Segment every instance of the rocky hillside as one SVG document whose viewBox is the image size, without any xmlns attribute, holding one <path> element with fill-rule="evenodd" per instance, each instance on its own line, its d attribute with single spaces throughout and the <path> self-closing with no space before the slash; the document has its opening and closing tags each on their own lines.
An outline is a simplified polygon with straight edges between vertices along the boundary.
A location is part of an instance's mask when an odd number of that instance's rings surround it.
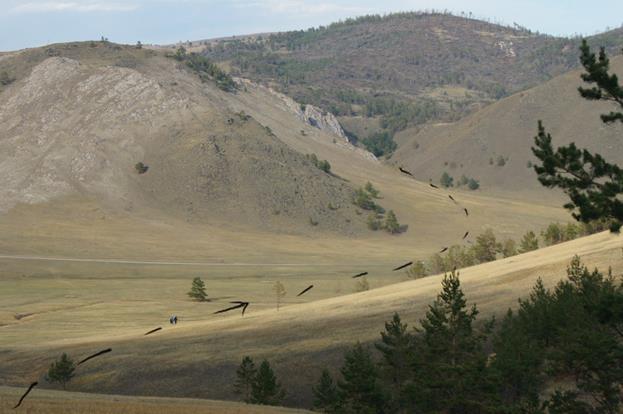
<svg viewBox="0 0 623 414">
<path fill-rule="evenodd" d="M 293 231 L 327 230 L 350 234 L 366 229 L 364 220 L 356 215 L 351 200 L 353 190 L 345 181 L 314 166 L 304 155 L 291 149 L 251 116 L 233 111 L 227 100 L 234 94 L 222 91 L 209 81 L 202 83 L 199 77 L 173 59 L 156 52 L 99 42 L 59 45 L 17 53 L 0 61 L 0 72 L 7 71 L 15 80 L 0 91 L 0 211 L 5 212 L 19 203 L 36 203 L 74 194 L 94 197 L 111 208 L 133 211 L 149 207 L 179 216 L 191 222 L 232 222 L 257 228 L 286 229 Z"/>
<path fill-rule="evenodd" d="M 531 151 L 537 128 L 537 120 L 542 120 L 553 137 L 555 146 L 574 142 L 580 147 L 586 147 L 605 156 L 608 160 L 619 164 L 623 163 L 623 145 L 621 141 L 623 130 L 620 125 L 604 125 L 599 116 L 614 109 L 610 104 L 601 102 L 590 102 L 581 98 L 577 90 L 582 83 L 579 69 L 551 80 L 542 85 L 502 100 L 454 124 L 443 124 L 427 126 L 421 130 L 411 129 L 401 132 L 397 137 L 400 144 L 398 151 L 391 159 L 391 163 L 409 168 L 419 179 L 438 181 L 443 172 L 447 172 L 457 180 L 463 175 L 479 180 L 483 190 L 538 192 L 544 194 L 553 192 L 541 187 L 531 166 L 535 160 Z M 612 59 L 612 70 L 623 75 L 623 58 Z"/>
</svg>

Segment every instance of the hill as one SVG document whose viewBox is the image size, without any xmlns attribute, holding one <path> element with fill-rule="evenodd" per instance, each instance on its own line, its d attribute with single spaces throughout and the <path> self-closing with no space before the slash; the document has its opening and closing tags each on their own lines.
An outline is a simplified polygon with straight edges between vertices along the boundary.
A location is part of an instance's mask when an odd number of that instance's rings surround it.
<svg viewBox="0 0 623 414">
<path fill-rule="evenodd" d="M 23 318 L 15 324 L 2 327 L 0 368 L 7 384 L 22 385 L 41 376 L 51 361 L 64 351 L 76 356 L 87 355 L 105 347 L 113 347 L 113 353 L 85 364 L 71 384 L 73 390 L 122 394 L 195 397 L 217 399 L 233 399 L 231 388 L 236 367 L 244 355 L 269 359 L 288 390 L 287 404 L 308 406 L 310 402 L 310 385 L 316 381 L 322 368 L 339 366 L 343 350 L 358 341 L 365 343 L 376 341 L 385 321 L 397 311 L 410 326 L 415 327 L 440 289 L 441 275 L 394 284 L 365 292 L 318 300 L 318 296 L 290 299 L 296 302 L 279 309 L 257 309 L 253 302 L 243 319 L 237 314 L 221 316 L 209 314 L 226 305 L 226 298 L 212 303 L 185 305 L 179 325 L 148 337 L 141 336 L 147 329 L 163 324 L 169 310 L 179 308 L 181 301 L 171 301 L 181 284 L 172 278 L 168 281 L 152 276 L 128 276 L 121 279 L 95 276 L 87 280 L 77 277 L 43 276 L 31 280 L 18 277 L 6 280 L 3 291 L 8 292 L 5 303 L 32 307 L 43 301 L 52 306 L 47 311 Z M 602 233 L 517 256 L 461 270 L 461 280 L 468 302 L 476 304 L 484 316 L 503 314 L 508 307 L 516 307 L 518 298 L 528 293 L 539 276 L 546 286 L 552 286 L 565 275 L 565 268 L 574 255 L 579 255 L 587 266 L 603 269 L 611 267 L 614 275 L 623 271 L 622 236 Z M 59 298 L 70 291 L 77 297 L 66 299 L 74 306 L 53 305 L 49 295 Z M 373 269 L 372 273 L 381 278 L 391 277 L 391 267 Z M 260 286 L 247 281 L 237 287 L 241 293 L 245 284 L 247 295 Z M 348 272 L 334 274 L 332 280 L 350 281 Z M 289 290 L 298 279 L 292 277 L 285 285 Z M 320 269 L 311 266 L 303 270 L 320 273 Z M 87 293 L 96 303 L 85 301 Z M 329 281 L 316 284 L 322 289 Z M 82 293 L 87 285 L 90 292 Z"/>
<path fill-rule="evenodd" d="M 407 167 L 421 180 L 431 179 L 437 183 L 444 170 L 455 177 L 455 182 L 462 175 L 475 178 L 481 182 L 483 189 L 512 192 L 537 192 L 545 196 L 552 192 L 542 188 L 536 179 L 536 174 L 530 166 L 535 160 L 531 150 L 538 120 L 542 120 L 553 137 L 555 145 L 564 145 L 574 141 L 580 148 L 587 148 L 603 155 L 609 160 L 620 164 L 623 159 L 623 149 L 620 138 L 623 131 L 619 125 L 606 126 L 601 122 L 600 114 L 609 112 L 613 109 L 608 103 L 590 102 L 580 97 L 577 88 L 582 85 L 579 69 L 555 78 L 539 86 L 506 98 L 475 113 L 456 123 L 432 125 L 419 129 L 407 129 L 396 136 L 401 146 L 391 160 L 392 164 Z M 623 74 L 623 58 L 614 58 L 611 63 L 614 73 Z"/>
<path fill-rule="evenodd" d="M 291 150 L 259 123 L 243 114 L 233 112 L 221 102 L 223 93 L 212 82 L 202 83 L 197 76 L 181 67 L 175 60 L 153 52 L 99 42 L 88 44 L 70 44 L 23 52 L 0 62 L 0 68 L 16 74 L 16 81 L 2 89 L 0 121 L 3 131 L 0 146 L 1 195 L 0 210 L 5 212 L 19 203 L 45 201 L 78 193 L 95 197 L 101 202 L 126 211 L 152 207 L 190 221 L 233 222 L 255 228 L 308 228 L 310 220 L 323 216 L 318 228 L 350 235 L 364 228 L 350 201 L 353 189 L 342 180 L 318 169 L 303 155 Z M 138 171 L 134 166 L 139 162 L 147 165 L 147 171 Z M 342 208 L 333 210 L 326 208 L 331 203 Z"/>
<path fill-rule="evenodd" d="M 452 121 L 505 96 L 534 86 L 578 66 L 579 38 L 558 38 L 533 32 L 520 26 L 507 27 L 463 16 L 438 13 L 397 13 L 384 16 L 366 16 L 305 30 L 206 42 L 205 54 L 245 77 L 274 86 L 303 104 L 313 104 L 337 115 L 350 132 L 352 140 L 364 139 L 382 129 L 390 133 L 433 120 Z M 589 38 L 592 46 L 606 46 L 611 53 L 619 53 L 623 37 L 623 30 L 617 29 Z"/>
<path fill-rule="evenodd" d="M 220 90 L 212 81 L 202 82 L 196 74 L 162 52 L 98 42 L 55 45 L 14 53 L 0 62 L 0 71 L 7 70 L 16 80 L 0 91 L 0 124 L 4 128 L 0 143 L 0 209 L 0 245 L 6 254 L 178 261 L 238 261 L 257 263 L 303 262 L 320 257 L 327 262 L 352 261 L 352 257 L 365 257 L 370 261 L 416 255 L 427 255 L 455 241 L 468 228 L 475 233 L 493 225 L 500 236 L 519 238 L 528 228 L 539 230 L 552 221 L 567 220 L 569 216 L 558 207 L 498 198 L 478 197 L 464 192 L 455 196 L 473 212 L 467 220 L 445 194 L 406 178 L 343 139 L 307 122 L 296 102 L 268 88 L 244 81 L 235 93 Z M 411 229 L 399 236 L 367 230 L 368 211 L 353 206 L 352 193 L 368 181 L 381 191 L 379 204 L 396 212 L 400 222 Z M 306 155 L 312 153 L 332 164 L 331 174 L 316 168 Z M 134 167 L 140 161 L 149 167 L 142 175 Z"/>
</svg>

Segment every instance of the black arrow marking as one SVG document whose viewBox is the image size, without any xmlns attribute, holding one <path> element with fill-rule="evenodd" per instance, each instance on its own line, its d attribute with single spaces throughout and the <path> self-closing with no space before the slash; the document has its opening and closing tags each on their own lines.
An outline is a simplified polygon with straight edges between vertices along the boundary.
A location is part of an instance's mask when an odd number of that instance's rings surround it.
<svg viewBox="0 0 623 414">
<path fill-rule="evenodd" d="M 439 253 L 443 253 L 447 251 L 449 249 L 448 247 L 444 247 Z"/>
<path fill-rule="evenodd" d="M 368 274 L 368 272 L 364 272 L 360 273 L 352 277 L 353 278 L 358 278 L 364 276 Z"/>
<path fill-rule="evenodd" d="M 433 188 L 438 189 L 439 189 L 439 187 L 431 183 L 428 184 Z"/>
<path fill-rule="evenodd" d="M 38 385 L 38 382 L 33 382 L 22 396 L 16 406 L 12 408 L 14 409 L 18 408 L 21 404 L 22 402 L 34 387 Z"/>
<path fill-rule="evenodd" d="M 465 208 L 463 209 L 467 217 L 468 215 L 469 217 L 469 213 L 467 209 L 467 208 Z"/>
<path fill-rule="evenodd" d="M 399 170 L 403 173 L 412 177 L 413 177 L 413 174 L 410 172 L 406 170 L 401 167 L 399 167 Z"/>
<path fill-rule="evenodd" d="M 467 238 L 469 234 L 469 231 L 468 231 L 464 234 L 463 239 L 463 240 Z"/>
<path fill-rule="evenodd" d="M 111 347 L 107 349 L 103 350 L 96 353 L 87 357 L 79 362 L 78 362 L 76 366 L 78 366 L 87 361 L 91 359 L 104 354 L 112 351 Z"/>
<path fill-rule="evenodd" d="M 162 329 L 162 327 L 160 327 L 153 329 L 143 335 L 145 336 L 149 335 Z"/>
<path fill-rule="evenodd" d="M 248 306 L 251 302 L 235 301 L 234 301 L 229 303 L 236 304 L 236 305 L 213 313 L 216 314 L 227 312 L 232 310 L 237 309 L 242 307 L 242 316 L 244 316 L 245 311 Z"/>
<path fill-rule="evenodd" d="M 405 264 L 393 269 L 393 271 L 395 271 L 400 270 L 409 266 L 413 264 L 412 260 L 411 262 L 409 262 Z"/>
<path fill-rule="evenodd" d="M 315 286 L 313 285 L 311 285 L 305 289 L 298 294 L 297 297 L 302 295 L 307 292 Z"/>
</svg>

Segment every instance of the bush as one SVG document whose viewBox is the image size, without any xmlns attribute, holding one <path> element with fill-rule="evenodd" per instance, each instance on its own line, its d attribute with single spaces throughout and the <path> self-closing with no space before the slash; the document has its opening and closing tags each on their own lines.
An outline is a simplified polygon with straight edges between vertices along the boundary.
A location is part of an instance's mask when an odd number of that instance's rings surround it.
<svg viewBox="0 0 623 414">
<path fill-rule="evenodd" d="M 465 175 L 463 174 L 457 182 L 457 187 L 462 187 L 460 186 L 467 185 L 469 182 L 469 178 Z"/>
<path fill-rule="evenodd" d="M 371 213 L 368 215 L 367 222 L 367 228 L 373 231 L 376 231 L 380 229 L 382 224 L 380 220 L 378 219 L 378 215 L 375 213 Z"/>
<path fill-rule="evenodd" d="M 505 166 L 506 162 L 506 160 L 501 154 L 497 159 L 497 166 L 501 167 Z"/>
<path fill-rule="evenodd" d="M 453 186 L 453 182 L 454 180 L 445 170 L 440 179 L 440 183 L 443 187 L 448 188 Z"/>
<path fill-rule="evenodd" d="M 307 154 L 306 157 L 312 164 L 318 168 L 326 173 L 330 173 L 331 167 L 330 163 L 326 160 L 319 160 L 316 154 L 311 153 L 313 154 Z"/>
<path fill-rule="evenodd" d="M 66 386 L 71 380 L 74 377 L 75 365 L 72 359 L 65 353 L 63 353 L 60 358 L 51 365 L 46 376 L 46 380 L 51 383 L 57 382 L 61 384 L 64 390 Z"/>
<path fill-rule="evenodd" d="M 359 292 L 368 291 L 370 288 L 369 282 L 365 276 L 361 278 L 356 282 L 355 291 L 355 292 Z"/>
<path fill-rule="evenodd" d="M 365 191 L 369 193 L 371 197 L 375 198 L 379 198 L 380 192 L 376 189 L 375 189 L 371 183 L 371 182 L 368 181 L 364 187 Z"/>
<path fill-rule="evenodd" d="M 149 168 L 149 167 L 142 162 L 137 162 L 139 163 L 135 164 L 135 170 L 136 170 L 138 174 L 143 174 L 147 172 Z"/>
<path fill-rule="evenodd" d="M 468 188 L 473 191 L 479 189 L 480 185 L 478 181 L 472 178 L 470 178 L 468 184 Z"/>
<path fill-rule="evenodd" d="M 237 86 L 232 77 L 204 56 L 194 53 L 189 54 L 183 46 L 180 46 L 172 57 L 180 62 L 184 62 L 188 68 L 197 73 L 202 82 L 210 80 L 214 81 L 219 88 L 227 92 L 232 92 L 236 90 Z"/>
<path fill-rule="evenodd" d="M 398 222 L 397 218 L 393 210 L 389 210 L 386 216 L 384 225 L 384 229 L 388 232 L 392 234 L 396 234 L 400 232 L 400 226 Z"/>
<path fill-rule="evenodd" d="M 504 241 L 500 247 L 500 252 L 503 256 L 505 258 L 517 255 L 517 250 L 515 241 L 511 239 L 508 239 Z"/>
<path fill-rule="evenodd" d="M 560 243 L 564 241 L 564 230 L 562 226 L 558 223 L 551 223 L 545 230 L 541 232 L 541 236 L 543 237 L 545 244 L 549 246 L 554 245 Z"/>
<path fill-rule="evenodd" d="M 424 277 L 428 275 L 428 271 L 427 270 L 424 262 L 420 260 L 416 261 L 415 261 L 413 265 L 406 271 L 407 276 L 411 279 L 418 279 Z"/>
</svg>

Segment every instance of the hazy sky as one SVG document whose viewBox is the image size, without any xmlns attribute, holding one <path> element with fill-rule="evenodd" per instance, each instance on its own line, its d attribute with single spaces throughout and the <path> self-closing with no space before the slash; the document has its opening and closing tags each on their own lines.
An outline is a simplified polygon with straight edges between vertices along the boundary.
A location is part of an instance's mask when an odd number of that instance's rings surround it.
<svg viewBox="0 0 623 414">
<path fill-rule="evenodd" d="M 362 14 L 418 10 L 431 8 L 470 12 L 477 16 L 511 24 L 515 22 L 532 29 L 551 34 L 589 34 L 623 24 L 623 0 L 598 0 L 591 2 L 576 0 L 308 0 L 0 0 L 0 50 L 10 50 L 64 41 L 98 39 L 103 35 L 115 42 L 134 43 L 139 39 L 144 43 L 173 43 L 179 41 L 252 33 L 307 28 Z"/>
</svg>

